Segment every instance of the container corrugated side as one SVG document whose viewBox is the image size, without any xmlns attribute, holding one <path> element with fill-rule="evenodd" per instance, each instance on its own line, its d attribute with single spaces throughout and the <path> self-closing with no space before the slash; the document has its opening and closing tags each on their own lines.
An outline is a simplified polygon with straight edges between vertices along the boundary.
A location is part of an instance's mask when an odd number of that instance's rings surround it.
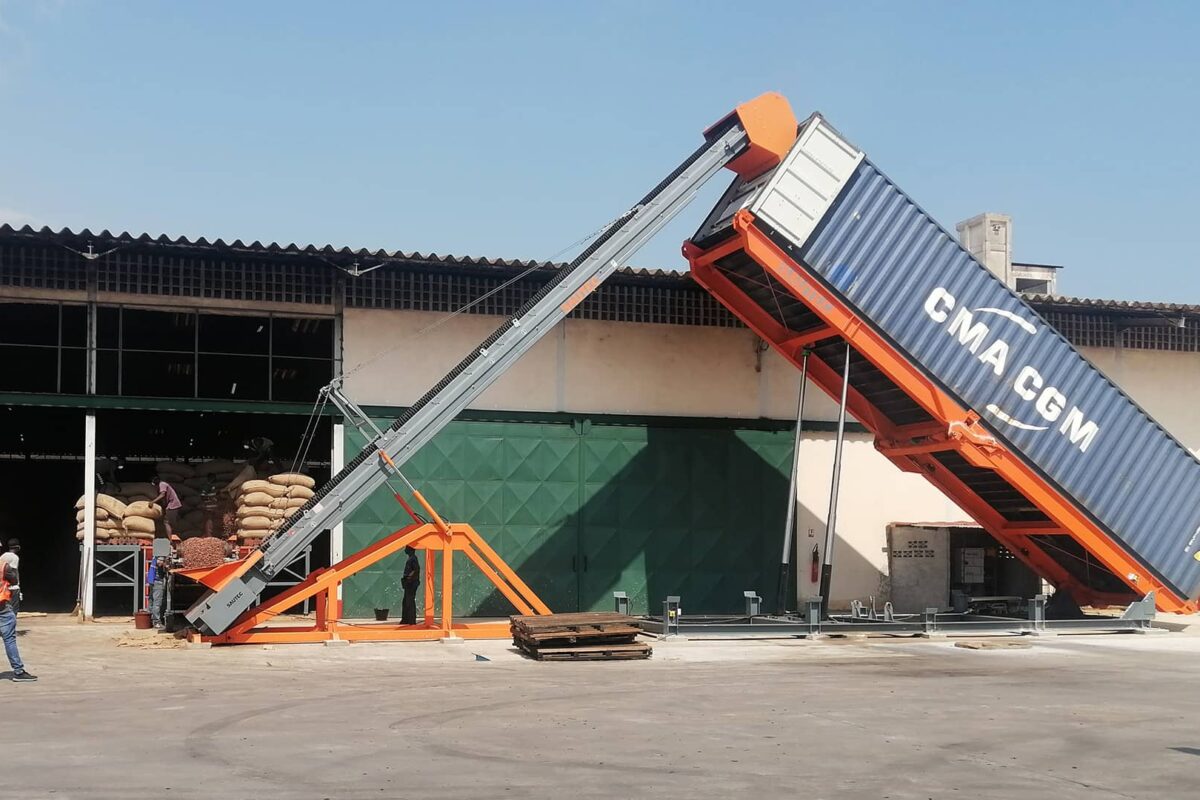
<svg viewBox="0 0 1200 800">
<path fill-rule="evenodd" d="M 1200 563 L 1195 557 L 1200 538 L 1200 462 L 978 261 L 870 162 L 862 160 L 806 241 L 798 241 L 759 220 L 772 236 L 791 242 L 799 259 L 949 393 L 980 414 L 990 429 L 1183 597 L 1194 598 L 1200 591 Z"/>
</svg>

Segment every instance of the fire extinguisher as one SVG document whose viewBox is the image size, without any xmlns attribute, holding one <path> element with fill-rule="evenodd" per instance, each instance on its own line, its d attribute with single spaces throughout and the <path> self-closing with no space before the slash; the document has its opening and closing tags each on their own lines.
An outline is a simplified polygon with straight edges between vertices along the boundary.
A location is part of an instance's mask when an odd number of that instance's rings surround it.
<svg viewBox="0 0 1200 800">
<path fill-rule="evenodd" d="M 820 582 L 820 557 L 818 547 L 815 543 L 811 549 L 810 568 L 810 581 L 815 584 Z"/>
</svg>

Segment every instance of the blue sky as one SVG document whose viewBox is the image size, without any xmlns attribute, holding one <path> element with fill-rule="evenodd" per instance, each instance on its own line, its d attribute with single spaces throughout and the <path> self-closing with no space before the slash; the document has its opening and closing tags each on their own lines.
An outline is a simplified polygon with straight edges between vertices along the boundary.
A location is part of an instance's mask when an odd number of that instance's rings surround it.
<svg viewBox="0 0 1200 800">
<path fill-rule="evenodd" d="M 1076 295 L 1200 303 L 1194 239 L 1200 207 L 1200 170 L 1193 145 L 1200 116 L 1200 2 L 705 2 L 181 3 L 0 0 L 0 222 L 519 258 L 546 258 L 600 226 L 653 185 L 699 143 L 699 131 L 738 103 L 768 89 L 787 94 L 800 116 L 818 108 L 945 226 L 988 209 L 1013 214 L 1016 259 L 1067 265 L 1059 288 Z M 720 190 L 716 186 L 635 259 L 637 265 L 682 268 L 678 249 Z"/>
</svg>

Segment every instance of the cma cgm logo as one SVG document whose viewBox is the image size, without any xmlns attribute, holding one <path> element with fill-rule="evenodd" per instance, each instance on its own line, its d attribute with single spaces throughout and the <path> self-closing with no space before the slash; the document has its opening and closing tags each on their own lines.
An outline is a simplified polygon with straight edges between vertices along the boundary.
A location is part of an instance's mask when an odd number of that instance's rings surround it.
<svg viewBox="0 0 1200 800">
<path fill-rule="evenodd" d="M 942 286 L 931 291 L 924 305 L 925 314 L 934 322 L 945 326 L 946 332 L 1003 380 L 1010 378 L 1015 401 L 1033 406 L 1026 414 L 1017 415 L 1007 412 L 995 403 L 988 404 L 986 411 L 1003 423 L 1022 430 L 1043 431 L 1054 428 L 1082 452 L 1086 452 L 1099 433 L 1100 427 L 1077 406 L 1068 404 L 1067 397 L 1033 366 L 1025 365 L 1018 367 L 1009 365 L 1011 346 L 1006 340 L 995 335 L 985 320 L 1007 319 L 1028 335 L 1036 336 L 1040 330 L 1033 323 L 1007 310 L 994 308 L 971 309 L 958 307 L 955 297 Z M 1031 417 L 1034 413 L 1041 419 L 1033 423 L 1023 421 L 1019 416 Z"/>
</svg>

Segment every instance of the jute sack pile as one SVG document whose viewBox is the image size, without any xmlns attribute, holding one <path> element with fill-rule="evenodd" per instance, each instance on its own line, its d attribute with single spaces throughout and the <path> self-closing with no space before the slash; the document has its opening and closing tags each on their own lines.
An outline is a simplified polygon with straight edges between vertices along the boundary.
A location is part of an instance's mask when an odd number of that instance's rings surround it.
<svg viewBox="0 0 1200 800">
<path fill-rule="evenodd" d="M 162 519 L 163 511 L 162 506 L 146 501 L 135 501 L 127 505 L 123 521 L 126 535 L 132 538 L 145 539 L 153 539 L 158 523 Z"/>
<path fill-rule="evenodd" d="M 108 494 L 100 493 L 96 495 L 95 508 L 95 537 L 99 542 L 123 535 L 124 530 L 122 521 L 126 508 L 125 504 Z M 75 505 L 77 526 L 76 531 L 76 539 L 82 541 L 85 537 L 84 514 L 85 497 L 81 496 Z"/>
<path fill-rule="evenodd" d="M 313 495 L 314 480 L 309 476 L 297 473 L 286 473 L 281 475 L 272 476 L 266 480 L 254 479 L 243 482 L 239 488 L 236 506 L 239 539 L 243 541 L 261 539 L 278 529 L 288 518 L 296 513 Z"/>
</svg>

